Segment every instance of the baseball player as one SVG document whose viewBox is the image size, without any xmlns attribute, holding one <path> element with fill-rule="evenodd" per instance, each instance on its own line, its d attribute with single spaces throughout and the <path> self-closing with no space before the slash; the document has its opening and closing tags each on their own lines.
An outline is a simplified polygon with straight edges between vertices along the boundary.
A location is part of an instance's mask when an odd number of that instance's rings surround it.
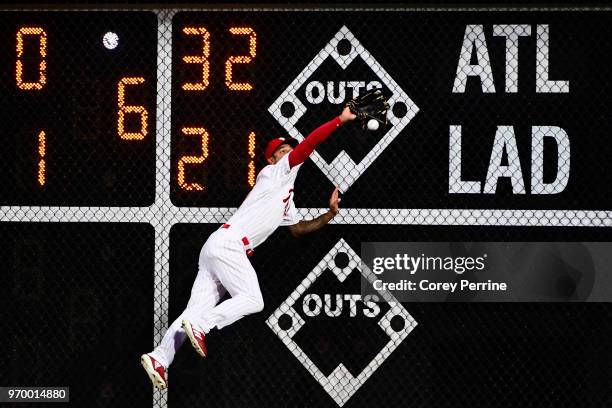
<svg viewBox="0 0 612 408">
<path fill-rule="evenodd" d="M 351 100 L 339 116 L 317 128 L 300 143 L 292 138 L 277 138 L 270 141 L 265 149 L 265 157 L 268 163 L 258 174 L 255 185 L 233 216 L 207 239 L 200 252 L 198 273 L 192 288 L 191 295 L 186 308 L 167 330 L 160 344 L 151 352 L 141 356 L 141 363 L 155 387 L 162 389 L 167 387 L 167 367 L 171 364 L 178 349 L 188 337 L 197 354 L 204 358 L 208 354 L 205 342 L 206 335 L 214 328 L 220 329 L 233 323 L 246 315 L 263 311 L 264 304 L 256 273 L 248 258 L 256 247 L 263 243 L 279 226 L 288 226 L 292 235 L 297 237 L 318 230 L 328 223 L 337 213 L 340 200 L 337 187 L 332 194 L 327 212 L 312 220 L 299 220 L 293 199 L 295 179 L 301 166 L 319 144 L 326 140 L 338 127 L 357 118 L 363 121 L 369 117 L 368 111 L 364 114 L 358 100 Z M 226 291 L 230 294 L 231 298 L 217 304 Z M 371 96 L 365 105 L 372 109 Z"/>
</svg>

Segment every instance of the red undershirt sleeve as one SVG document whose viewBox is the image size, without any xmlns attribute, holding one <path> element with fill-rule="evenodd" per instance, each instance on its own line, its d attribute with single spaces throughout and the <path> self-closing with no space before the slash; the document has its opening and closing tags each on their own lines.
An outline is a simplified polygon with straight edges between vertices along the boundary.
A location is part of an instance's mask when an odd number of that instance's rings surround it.
<svg viewBox="0 0 612 408">
<path fill-rule="evenodd" d="M 289 164 L 291 168 L 302 163 L 307 159 L 317 146 L 329 137 L 336 129 L 342 125 L 341 118 L 337 117 L 332 120 L 320 126 L 311 133 L 289 153 Z"/>
</svg>

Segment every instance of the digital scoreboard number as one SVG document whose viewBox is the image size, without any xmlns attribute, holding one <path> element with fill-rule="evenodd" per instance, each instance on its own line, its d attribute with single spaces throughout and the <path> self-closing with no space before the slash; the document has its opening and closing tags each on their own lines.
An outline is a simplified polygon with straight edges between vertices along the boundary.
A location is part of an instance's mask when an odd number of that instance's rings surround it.
<svg viewBox="0 0 612 408">
<path fill-rule="evenodd" d="M 446 389 L 437 400 L 454 404 L 460 394 L 471 407 L 525 395 L 547 402 L 555 394 L 569 406 L 595 405 L 609 399 L 609 357 L 610 311 L 607 303 L 541 303 L 453 304 L 452 309 L 431 303 L 405 305 L 419 327 L 392 352 L 381 348 L 391 336 L 380 330 L 385 309 L 366 311 L 357 274 L 343 280 L 332 271 L 360 264 L 360 242 L 609 241 L 610 229 L 572 225 L 606 225 L 612 205 L 611 80 L 605 58 L 612 50 L 612 13 L 605 11 L 371 11 L 241 10 L 165 11 L 0 11 L 0 249 L 5 281 L 0 287 L 0 307 L 23 319 L 7 319 L 0 340 L 9 350 L 5 384 L 32 384 L 31 378 L 65 378 L 78 407 L 112 401 L 119 406 L 151 405 L 149 384 L 137 364 L 108 377 L 112 370 L 158 341 L 166 321 L 178 317 L 188 299 L 202 243 L 248 194 L 265 163 L 262 149 L 271 138 L 288 135 L 301 140 L 319 125 L 339 114 L 346 102 L 366 89 L 381 88 L 391 103 L 387 123 L 374 131 L 344 125 L 305 162 L 295 184 L 295 204 L 312 214 L 325 205 L 334 185 L 342 189 L 342 215 L 322 233 L 303 238 L 297 246 L 283 227 L 250 258 L 259 275 L 266 306 L 262 313 L 219 332 L 217 369 L 195 372 L 191 347 L 183 347 L 173 365 L 173 390 L 168 395 L 169 406 L 188 405 L 200 400 L 248 404 L 330 406 L 334 397 L 320 378 L 342 385 L 333 371 L 341 364 L 356 378 L 381 353 L 385 365 L 357 387 L 342 390 L 359 405 L 384 389 L 387 406 L 413 399 L 412 390 Z M 545 282 L 558 291 L 556 301 L 574 301 L 571 283 L 594 288 L 593 267 L 583 272 L 563 263 Z M 408 367 L 419 369 L 410 388 L 390 377 Z M 447 381 L 478 378 L 503 366 L 510 369 L 490 381 Z M 44 349 L 49 346 L 72 354 L 65 364 Z M 300 319 L 273 315 L 288 304 Z M 245 381 L 243 393 L 235 393 L 231 378 Z M 224 370 L 233 357 L 241 359 L 232 372 Z M 290 389 L 296 392 L 260 393 L 261 389 Z M 156 170 L 167 183 L 156 187 Z M 523 343 L 507 341 L 519 332 Z M 269 352 L 239 354 L 245 348 Z M 481 209 L 540 210 L 498 212 Z M 535 252 L 528 260 L 548 259 Z M 140 224 L 128 219 L 137 212 Z"/>
<path fill-rule="evenodd" d="M 215 207 L 236 207 L 248 192 L 258 171 L 265 165 L 261 149 L 270 138 L 289 135 L 301 139 L 321 123 L 337 115 L 352 95 L 377 86 L 392 100 L 388 124 L 373 132 L 346 125 L 322 145 L 301 170 L 296 186 L 297 207 L 320 207 L 335 184 L 343 190 L 345 207 L 374 208 L 610 209 L 612 196 L 605 194 L 612 180 L 610 168 L 610 85 L 608 69 L 599 56 L 611 52 L 609 42 L 594 43 L 593 38 L 610 38 L 612 15 L 608 12 L 581 14 L 578 20 L 570 12 L 414 12 L 207 11 L 177 13 L 173 19 L 172 98 L 172 152 L 171 199 L 176 206 Z"/>
<path fill-rule="evenodd" d="M 255 182 L 256 173 L 261 167 L 261 155 L 264 131 L 265 101 L 260 99 L 262 57 L 266 56 L 260 41 L 258 24 L 238 16 L 233 19 L 197 19 L 190 23 L 190 19 L 179 13 L 173 22 L 172 129 L 172 200 L 177 205 L 216 206 L 237 206 Z"/>
<path fill-rule="evenodd" d="M 147 206 L 153 202 L 155 189 L 156 91 L 157 18 L 153 12 L 1 12 L 0 17 L 0 75 L 2 147 L 0 151 L 0 205 Z"/>
<path fill-rule="evenodd" d="M 338 114 L 349 99 L 366 89 L 381 88 L 390 99 L 389 122 L 375 131 L 347 125 L 322 144 L 302 168 L 296 187 L 298 208 L 321 208 L 334 185 L 342 189 L 345 208 L 431 208 L 604 210 L 612 207 L 610 162 L 612 126 L 608 120 L 611 88 L 607 68 L 598 56 L 608 54 L 610 45 L 592 39 L 611 37 L 610 12 L 582 14 L 577 20 L 572 12 L 497 12 L 341 11 L 179 11 L 172 18 L 171 65 L 163 57 L 158 68 L 157 17 L 154 12 L 0 12 L 0 73 L 2 148 L 0 152 L 0 206 L 151 206 L 155 193 L 156 146 L 160 143 L 157 126 L 170 118 L 170 154 L 170 200 L 178 207 L 237 207 L 249 191 L 265 162 L 262 153 L 267 140 L 280 136 L 304 137 L 320 124 Z M 171 95 L 156 83 L 159 70 L 171 85 Z M 157 99 L 169 97 L 169 112 L 158 112 Z"/>
</svg>

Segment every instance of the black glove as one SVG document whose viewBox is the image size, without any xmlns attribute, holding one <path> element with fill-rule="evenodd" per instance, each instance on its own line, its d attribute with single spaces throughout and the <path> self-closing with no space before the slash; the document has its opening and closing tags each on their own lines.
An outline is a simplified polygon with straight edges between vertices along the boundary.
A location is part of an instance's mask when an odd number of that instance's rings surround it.
<svg viewBox="0 0 612 408">
<path fill-rule="evenodd" d="M 387 100 L 383 95 L 381 89 L 374 89 L 361 94 L 348 102 L 347 105 L 351 112 L 356 115 L 356 118 L 361 124 L 364 128 L 370 119 L 374 119 L 383 124 L 386 124 L 387 120 L 386 114 L 389 108 L 389 104 Z"/>
</svg>

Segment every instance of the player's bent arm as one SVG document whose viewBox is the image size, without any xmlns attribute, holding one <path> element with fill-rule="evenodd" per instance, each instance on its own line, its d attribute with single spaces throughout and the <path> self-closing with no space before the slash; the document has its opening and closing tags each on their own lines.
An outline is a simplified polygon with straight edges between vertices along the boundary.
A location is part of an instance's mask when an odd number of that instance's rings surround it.
<svg viewBox="0 0 612 408">
<path fill-rule="evenodd" d="M 350 112 L 349 108 L 345 108 L 341 115 L 327 122 L 320 126 L 311 133 L 289 153 L 289 164 L 291 168 L 304 162 L 319 144 L 326 140 L 335 130 L 343 124 L 349 121 L 354 120 L 356 116 Z"/>
<path fill-rule="evenodd" d="M 320 229 L 335 217 L 339 210 L 339 203 L 341 200 L 338 188 L 336 188 L 331 195 L 329 202 L 329 209 L 327 212 L 312 220 L 306 221 L 302 220 L 295 224 L 289 226 L 290 233 L 295 237 L 299 237 L 311 233 Z"/>
<path fill-rule="evenodd" d="M 296 224 L 288 226 L 290 232 L 293 236 L 297 238 L 302 236 L 316 231 L 320 229 L 328 223 L 335 215 L 331 211 L 327 211 L 327 212 L 311 220 L 306 221 L 302 220 Z"/>
</svg>

